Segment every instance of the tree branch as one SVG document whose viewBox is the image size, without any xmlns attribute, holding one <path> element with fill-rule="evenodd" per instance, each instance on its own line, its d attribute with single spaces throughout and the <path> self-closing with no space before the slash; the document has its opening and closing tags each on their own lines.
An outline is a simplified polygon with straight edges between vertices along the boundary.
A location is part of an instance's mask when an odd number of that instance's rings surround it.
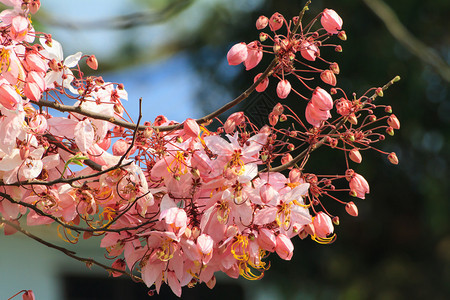
<svg viewBox="0 0 450 300">
<path fill-rule="evenodd" d="M 378 16 L 385 25 L 391 34 L 407 49 L 425 63 L 431 65 L 445 81 L 450 82 L 450 67 L 435 51 L 435 50 L 427 46 L 408 31 L 406 27 L 402 24 L 393 10 L 385 3 L 381 0 L 363 0 L 366 5 Z"/>
</svg>

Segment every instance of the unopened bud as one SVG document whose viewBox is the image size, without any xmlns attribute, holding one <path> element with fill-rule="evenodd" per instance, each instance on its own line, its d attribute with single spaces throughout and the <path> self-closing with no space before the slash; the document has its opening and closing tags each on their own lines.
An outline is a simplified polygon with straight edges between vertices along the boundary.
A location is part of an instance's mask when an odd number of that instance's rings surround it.
<svg viewBox="0 0 450 300">
<path fill-rule="evenodd" d="M 331 64 L 330 65 L 330 70 L 333 71 L 334 74 L 338 74 L 340 73 L 340 69 L 338 64 L 335 62 Z"/>
<path fill-rule="evenodd" d="M 355 190 L 351 190 L 349 193 L 350 196 L 355 197 L 357 196 L 357 192 Z"/>
<path fill-rule="evenodd" d="M 307 234 L 306 230 L 301 230 L 298 234 L 299 238 L 303 240 L 304 239 L 308 236 L 308 232 Z"/>
<path fill-rule="evenodd" d="M 390 135 L 391 136 L 395 135 L 394 134 L 394 129 L 392 127 L 388 127 L 386 130 L 386 133 Z"/>
<path fill-rule="evenodd" d="M 288 144 L 287 148 L 289 151 L 293 151 L 295 148 L 295 146 L 291 143 L 289 144 Z"/>
<path fill-rule="evenodd" d="M 268 37 L 268 34 L 267 34 L 263 32 L 261 32 L 259 36 L 259 40 L 262 42 L 266 41 Z"/>
<path fill-rule="evenodd" d="M 354 113 L 353 113 L 348 116 L 348 120 L 351 124 L 356 125 L 357 125 L 358 121 Z"/>
<path fill-rule="evenodd" d="M 375 122 L 377 119 L 375 115 L 370 115 L 369 118 L 370 123 L 371 122 Z"/>
<path fill-rule="evenodd" d="M 398 163 L 399 162 L 397 157 L 395 153 L 393 152 L 388 155 L 388 159 L 392 164 L 397 165 Z"/>
<path fill-rule="evenodd" d="M 357 163 L 361 163 L 362 161 L 362 157 L 359 151 L 357 151 L 359 150 L 355 148 L 351 150 L 350 150 L 349 154 L 349 158 L 353 161 Z"/>
<path fill-rule="evenodd" d="M 263 162 L 267 161 L 268 157 L 269 156 L 265 153 L 262 153 L 261 156 L 262 163 Z"/>
<path fill-rule="evenodd" d="M 397 75 L 393 80 L 393 82 L 397 82 L 402 79 L 401 78 L 401 77 Z"/>
<path fill-rule="evenodd" d="M 333 95 L 337 94 L 337 89 L 335 88 L 331 88 L 330 90 L 330 94 Z"/>
<path fill-rule="evenodd" d="M 280 117 L 280 122 L 284 122 L 287 121 L 287 116 L 285 114 L 281 114 Z"/>
<path fill-rule="evenodd" d="M 286 154 L 282 157 L 281 162 L 282 164 L 286 164 L 294 159 L 293 158 L 288 152 L 287 154 Z"/>
<path fill-rule="evenodd" d="M 353 133 L 351 133 L 347 135 L 347 140 L 351 142 L 354 142 L 355 141 L 355 137 Z"/>
<path fill-rule="evenodd" d="M 121 105 L 115 104 L 114 104 L 113 108 L 115 112 L 116 113 L 120 115 L 122 115 L 122 114 L 124 111 L 123 107 Z"/>
<path fill-rule="evenodd" d="M 273 49 L 274 53 L 277 54 L 281 48 L 282 47 L 278 44 L 274 44 Z"/>
<path fill-rule="evenodd" d="M 49 61 L 48 65 L 51 70 L 56 72 L 60 71 L 58 69 L 58 61 L 57 63 L 56 59 L 53 58 L 53 59 Z"/>
<path fill-rule="evenodd" d="M 399 128 L 400 130 L 400 123 L 397 117 L 393 114 L 387 119 L 387 123 L 393 128 L 398 130 Z"/>
<path fill-rule="evenodd" d="M 197 227 L 193 227 L 191 231 L 192 237 L 193 239 L 197 239 L 200 235 L 201 232 L 199 228 Z"/>
<path fill-rule="evenodd" d="M 337 45 L 335 48 L 335 51 L 338 52 L 342 52 L 343 50 L 341 45 Z"/>
<path fill-rule="evenodd" d="M 385 108 L 385 112 L 388 113 L 392 113 L 392 107 L 390 106 L 386 106 Z"/>
<path fill-rule="evenodd" d="M 347 39 L 347 37 L 345 31 L 343 31 L 343 30 L 339 32 L 337 36 L 338 36 L 338 38 L 344 41 L 348 40 Z"/>
<path fill-rule="evenodd" d="M 383 89 L 379 87 L 380 88 L 375 89 L 377 90 L 375 91 L 377 96 L 382 97 L 384 96 Z"/>
<path fill-rule="evenodd" d="M 358 216 L 358 209 L 356 205 L 351 201 L 352 202 L 348 202 L 345 207 L 346 210 L 349 215 L 356 217 Z"/>
<path fill-rule="evenodd" d="M 197 168 L 193 168 L 192 170 L 191 168 L 191 173 L 194 177 L 195 178 L 199 178 L 200 176 L 200 172 Z"/>
<path fill-rule="evenodd" d="M 340 221 L 338 216 L 336 216 L 332 218 L 332 220 L 333 224 L 337 226 L 340 225 Z"/>
<path fill-rule="evenodd" d="M 96 55 L 92 55 L 87 58 L 86 62 L 89 67 L 94 70 L 97 70 L 98 66 L 98 62 L 95 56 Z"/>
<path fill-rule="evenodd" d="M 147 127 L 144 131 L 143 133 L 144 137 L 148 139 L 149 138 L 152 136 L 154 131 L 153 130 L 151 127 Z"/>
</svg>

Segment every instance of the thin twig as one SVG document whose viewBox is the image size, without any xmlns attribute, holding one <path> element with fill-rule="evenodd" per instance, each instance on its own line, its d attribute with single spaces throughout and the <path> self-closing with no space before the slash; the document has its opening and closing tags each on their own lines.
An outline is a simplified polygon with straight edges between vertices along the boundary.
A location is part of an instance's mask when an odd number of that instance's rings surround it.
<svg viewBox="0 0 450 300">
<path fill-rule="evenodd" d="M 323 145 L 326 141 L 326 137 L 335 133 L 340 129 L 347 120 L 347 118 L 343 118 L 328 134 L 319 141 L 306 149 L 299 154 L 295 157 L 289 162 L 281 165 L 274 168 L 265 169 L 260 172 L 268 172 L 266 171 L 275 172 L 280 172 L 294 166 L 302 159 L 307 155 L 308 155 L 315 150 Z M 387 83 L 382 87 L 383 91 L 386 90 L 393 84 L 401 78 L 397 76 Z M 369 99 L 372 101 L 376 99 L 378 95 L 375 92 Z"/>
<path fill-rule="evenodd" d="M 86 264 L 87 266 L 92 265 L 96 265 L 110 272 L 118 272 L 127 275 L 133 279 L 142 283 L 142 279 L 126 271 L 110 267 L 99 262 L 91 258 L 86 258 L 76 255 L 76 252 L 67 249 L 63 247 L 58 246 L 54 244 L 44 240 L 41 238 L 27 231 L 20 226 L 1 217 L 0 218 L 0 224 L 6 224 L 11 227 L 22 233 L 28 237 L 50 248 L 55 249 L 70 257 L 74 259 L 82 262 Z"/>
</svg>

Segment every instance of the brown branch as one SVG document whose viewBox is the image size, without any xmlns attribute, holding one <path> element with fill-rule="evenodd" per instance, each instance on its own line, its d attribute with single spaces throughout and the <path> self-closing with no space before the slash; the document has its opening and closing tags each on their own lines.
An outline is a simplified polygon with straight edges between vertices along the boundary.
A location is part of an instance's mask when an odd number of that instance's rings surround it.
<svg viewBox="0 0 450 300">
<path fill-rule="evenodd" d="M 20 226 L 1 217 L 0 218 L 0 224 L 7 224 L 28 237 L 50 248 L 55 249 L 72 258 L 79 261 L 84 263 L 88 266 L 92 265 L 96 265 L 110 272 L 118 272 L 127 275 L 133 279 L 142 283 L 142 279 L 126 271 L 125 271 L 110 267 L 95 260 L 91 258 L 86 258 L 76 255 L 76 252 L 67 249 L 63 247 L 58 246 L 54 244 L 44 240 L 41 238 L 27 231 Z"/>
<path fill-rule="evenodd" d="M 347 120 L 347 118 L 343 118 L 330 132 L 318 142 L 310 146 L 299 154 L 289 162 L 281 165 L 274 168 L 265 169 L 260 172 L 280 172 L 294 166 L 302 159 L 307 155 L 308 155 L 315 150 L 323 145 L 326 141 L 326 137 L 335 133 L 340 129 Z M 401 79 L 397 76 L 387 83 L 382 87 L 383 91 L 388 89 L 391 85 Z M 377 93 L 375 93 L 368 99 L 371 101 L 375 100 L 378 97 Z M 366 100 L 363 104 L 367 102 Z"/>
<path fill-rule="evenodd" d="M 445 81 L 450 82 L 450 67 L 432 48 L 428 47 L 421 41 L 411 34 L 398 18 L 394 11 L 385 3 L 381 0 L 363 0 L 366 5 L 378 16 L 385 25 L 389 31 L 403 46 L 420 59 L 427 64 L 431 65 Z"/>
<path fill-rule="evenodd" d="M 141 125 L 137 126 L 134 123 L 121 120 L 116 118 L 92 111 L 86 110 L 79 106 L 66 105 L 46 100 L 40 99 L 36 104 L 41 107 L 48 107 L 63 112 L 73 112 L 95 119 L 107 121 L 118 126 L 132 130 L 137 130 L 141 131 L 146 129 L 148 126 Z M 275 58 L 256 82 L 253 83 L 249 88 L 236 98 L 215 111 L 203 117 L 195 120 L 199 124 L 203 124 L 208 122 L 246 99 L 256 88 L 262 81 L 270 75 L 270 73 L 277 63 L 277 59 Z M 170 131 L 180 129 L 183 124 L 174 124 L 176 125 L 160 126 L 152 126 L 153 129 L 161 132 L 164 131 Z"/>
<path fill-rule="evenodd" d="M 29 208 L 34 211 L 41 216 L 47 217 L 65 228 L 79 232 L 94 232 L 92 233 L 101 232 L 117 232 L 135 230 L 139 229 L 148 224 L 155 222 L 154 218 L 146 221 L 141 224 L 131 227 L 124 227 L 113 229 L 108 228 L 114 223 L 123 215 L 141 198 L 146 196 L 149 192 L 143 195 L 138 197 L 126 208 L 118 215 L 112 220 L 103 226 L 99 228 L 84 228 L 76 226 L 71 225 L 63 222 L 56 217 L 50 214 L 46 213 L 32 204 L 21 201 L 16 201 L 9 195 L 0 191 L 0 196 L 12 203 L 20 205 Z"/>
</svg>

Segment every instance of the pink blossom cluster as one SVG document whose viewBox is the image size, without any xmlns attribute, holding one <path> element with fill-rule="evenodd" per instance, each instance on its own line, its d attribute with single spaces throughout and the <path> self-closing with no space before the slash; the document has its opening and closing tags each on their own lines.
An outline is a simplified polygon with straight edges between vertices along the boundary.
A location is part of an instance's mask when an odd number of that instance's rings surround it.
<svg viewBox="0 0 450 300">
<path fill-rule="evenodd" d="M 269 75 L 279 79 L 275 93 L 283 100 L 293 91 L 305 102 L 305 116 L 308 126 L 286 105 L 278 103 L 268 117 L 268 125 L 258 128 L 241 112 L 234 113 L 213 132 L 205 126 L 210 121 L 187 119 L 181 124 L 159 115 L 154 122 L 133 122 L 127 115 L 121 100 L 127 100 L 127 93 L 122 84 L 106 82 L 100 77 L 84 76 L 79 63 L 83 60 L 91 69 L 97 69 L 98 63 L 95 56 L 83 56 L 81 52 L 65 57 L 61 45 L 48 34 L 34 31 L 30 18 L 40 7 L 40 1 L 0 0 L 15 8 L 0 13 L 0 64 L 0 214 L 5 234 L 12 234 L 18 230 L 24 218 L 29 226 L 56 223 L 60 237 L 70 243 L 96 236 L 102 236 L 101 245 L 115 261 L 107 269 L 114 276 L 139 274 L 138 279 L 159 292 L 162 283 L 168 284 L 174 293 L 180 297 L 183 286 L 191 287 L 204 281 L 211 289 L 215 284 L 215 272 L 223 272 L 233 278 L 260 279 L 269 266 L 266 259 L 271 252 L 286 260 L 292 259 L 294 247 L 291 239 L 298 235 L 302 240 L 308 236 L 320 243 L 329 243 L 335 240 L 334 226 L 339 224 L 339 219 L 324 208 L 323 199 L 327 197 L 341 202 L 349 215 L 358 216 L 358 210 L 355 202 L 338 200 L 332 193 L 342 191 L 364 200 L 370 186 L 363 176 L 350 169 L 347 157 L 359 164 L 362 160 L 360 150 L 373 149 L 372 144 L 385 138 L 370 126 L 377 121 L 386 120 L 387 124 L 375 127 L 390 134 L 401 125 L 389 106 L 373 105 L 373 101 L 384 89 L 376 88 L 374 97 L 363 96 L 349 100 L 343 91 L 335 87 L 339 67 L 334 62 L 325 70 L 310 66 L 326 84 L 333 86 L 329 93 L 321 87 L 309 88 L 302 70 L 297 70 L 296 64 L 321 60 L 319 50 L 333 33 L 345 40 L 341 18 L 332 10 L 326 9 L 303 29 L 299 16 L 288 22 L 277 12 L 270 18 L 260 17 L 255 24 L 259 30 L 268 26 L 275 35 L 261 34 L 260 41 L 235 44 L 226 57 L 231 65 L 244 64 L 247 70 L 257 67 L 265 51 L 276 57 L 273 69 L 255 76 L 255 89 L 262 93 L 269 85 Z M 328 177 L 306 172 L 306 164 L 310 153 L 322 145 L 344 151 L 346 160 L 345 174 Z M 293 89 L 287 75 L 295 77 L 312 91 L 309 99 Z M 299 124 L 299 128 L 279 129 L 276 124 L 289 120 Z M 333 183 L 341 179 L 348 181 L 347 187 L 337 190 Z M 374 111 L 379 108 L 392 115 L 376 118 Z M 315 32 L 310 29 L 319 16 L 322 27 Z M 51 116 L 51 108 L 63 112 L 65 116 Z M 395 153 L 390 153 L 387 158 L 393 163 L 398 163 Z M 284 25 L 287 29 L 287 36 L 277 33 Z M 273 46 L 261 46 L 267 38 L 273 42 Z M 333 108 L 339 117 L 329 122 Z M 35 299 L 32 291 L 26 291 L 27 299 Z M 342 98 L 333 100 L 332 96 L 342 92 Z M 294 158 L 292 153 L 305 150 Z M 358 119 L 365 115 L 359 126 Z"/>
</svg>

